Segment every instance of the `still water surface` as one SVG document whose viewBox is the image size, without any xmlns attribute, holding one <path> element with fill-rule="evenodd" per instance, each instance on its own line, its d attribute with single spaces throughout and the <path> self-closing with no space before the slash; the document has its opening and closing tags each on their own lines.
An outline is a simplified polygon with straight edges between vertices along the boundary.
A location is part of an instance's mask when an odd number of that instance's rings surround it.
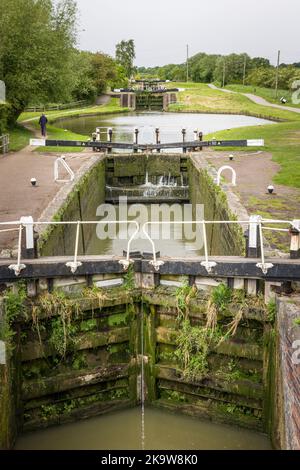
<svg viewBox="0 0 300 470">
<path fill-rule="evenodd" d="M 193 220 L 192 207 L 190 204 L 166 204 L 162 207 L 157 204 L 129 204 L 128 206 L 124 205 L 120 213 L 120 206 L 114 205 L 100 205 L 95 215 L 100 216 L 99 220 L 136 220 L 139 224 L 141 228 L 140 232 L 136 236 L 131 245 L 130 251 L 152 252 L 152 248 L 151 244 L 145 237 L 142 231 L 144 223 L 150 221 L 178 221 L 180 223 L 160 225 L 154 224 L 148 227 L 148 232 L 155 244 L 156 251 L 159 251 L 162 256 L 188 257 L 199 256 L 203 254 L 203 233 L 201 225 L 190 224 L 182 225 L 180 222 L 184 220 L 189 221 Z M 100 254 L 103 255 L 113 255 L 122 256 L 124 250 L 127 250 L 128 240 L 136 228 L 133 224 L 119 224 L 109 223 L 104 225 L 98 224 L 96 231 L 93 227 L 93 235 L 86 249 L 86 253 L 92 255 Z M 203 219 L 203 206 L 199 205 L 197 212 L 197 220 Z M 94 218 L 98 221 L 98 216 Z"/>
<path fill-rule="evenodd" d="M 191 417 L 150 408 L 146 408 L 145 415 L 145 450 L 152 450 L 188 450 L 221 449 L 264 450 L 271 449 L 270 440 L 263 434 L 223 424 L 217 424 Z M 84 450 L 130 450 L 141 449 L 141 413 L 139 407 L 69 424 L 63 425 L 23 435 L 18 440 L 15 448 L 25 450 L 73 450 L 77 449 Z"/>
<path fill-rule="evenodd" d="M 133 143 L 134 128 L 139 127 L 139 143 L 155 143 L 155 128 L 160 128 L 160 139 L 161 143 L 172 142 L 182 142 L 182 136 L 181 130 L 185 128 L 187 132 L 186 137 L 186 141 L 194 140 L 194 136 L 193 132 L 197 129 L 205 134 L 233 128 L 249 126 L 255 126 L 267 124 L 273 124 L 273 122 L 266 120 L 248 116 L 238 115 L 207 114 L 193 113 L 136 112 L 135 112 L 130 113 L 72 118 L 63 119 L 56 122 L 58 126 L 72 131 L 81 134 L 90 136 L 95 131 L 96 127 L 102 127 L 101 141 L 107 141 L 107 128 L 113 128 L 113 141 Z M 257 138 L 260 138 L 258 129 Z"/>
</svg>

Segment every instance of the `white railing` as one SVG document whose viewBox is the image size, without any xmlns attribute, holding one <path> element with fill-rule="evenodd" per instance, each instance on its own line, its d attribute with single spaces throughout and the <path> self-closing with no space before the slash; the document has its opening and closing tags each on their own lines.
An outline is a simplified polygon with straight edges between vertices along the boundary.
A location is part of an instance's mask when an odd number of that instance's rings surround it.
<svg viewBox="0 0 300 470">
<path fill-rule="evenodd" d="M 199 225 L 202 227 L 204 251 L 204 256 L 205 260 L 200 263 L 205 267 L 207 273 L 211 273 L 213 269 L 217 264 L 208 253 L 208 248 L 206 227 L 210 224 L 236 224 L 249 226 L 249 247 L 259 249 L 261 253 L 260 257 L 261 261 L 255 265 L 265 274 L 273 267 L 272 263 L 266 262 L 265 255 L 263 235 L 263 230 L 270 230 L 291 233 L 291 229 L 295 230 L 297 249 L 299 249 L 300 220 L 296 220 L 290 221 L 284 220 L 264 219 L 260 216 L 251 216 L 249 220 L 237 220 L 209 221 L 205 220 L 189 221 L 150 221 L 143 224 L 142 228 L 142 232 L 152 247 L 153 259 L 149 261 L 156 271 L 165 263 L 162 259 L 157 260 L 155 244 L 148 232 L 147 228 L 152 225 L 173 225 L 177 224 L 182 225 Z M 78 259 L 80 232 L 81 225 L 133 224 L 135 228 L 127 243 L 127 255 L 125 259 L 120 259 L 119 262 L 125 271 L 133 261 L 130 258 L 130 249 L 133 241 L 137 236 L 141 228 L 138 222 L 134 220 L 110 221 L 57 221 L 34 222 L 31 217 L 22 217 L 20 221 L 4 222 L 0 222 L 0 226 L 7 226 L 10 228 L 0 229 L 0 234 L 7 232 L 18 231 L 18 236 L 17 259 L 15 264 L 10 265 L 9 269 L 13 270 L 17 277 L 27 266 L 21 262 L 22 250 L 22 235 L 24 227 L 26 231 L 26 249 L 33 249 L 33 232 L 34 226 L 59 225 L 76 225 L 76 232 L 74 254 L 71 261 L 66 262 L 66 266 L 70 268 L 71 272 L 75 273 L 82 264 Z M 279 224 L 288 225 L 290 228 L 281 228 L 265 226 L 271 224 Z M 291 248 L 294 242 L 292 233 L 291 236 Z"/>
<path fill-rule="evenodd" d="M 158 272 L 161 265 L 165 264 L 163 260 L 157 260 L 155 243 L 150 236 L 146 228 L 152 225 L 165 225 L 163 224 L 173 225 L 177 224 L 181 225 L 190 224 L 201 225 L 203 232 L 203 240 L 205 261 L 200 262 L 202 266 L 204 266 L 207 272 L 211 273 L 213 268 L 217 265 L 216 261 L 209 260 L 206 226 L 210 224 L 236 224 L 249 226 L 249 247 L 256 248 L 259 246 L 261 253 L 261 261 L 255 265 L 262 270 L 263 274 L 267 274 L 268 270 L 272 268 L 274 264 L 265 262 L 265 254 L 263 240 L 263 230 L 268 230 L 286 232 L 290 232 L 290 229 L 286 228 L 267 227 L 262 224 L 281 224 L 288 225 L 298 231 L 300 230 L 299 220 L 290 221 L 282 220 L 264 219 L 259 216 L 251 216 L 249 220 L 245 221 L 238 220 L 236 221 L 231 220 L 223 221 L 208 221 L 204 220 L 198 221 L 177 221 L 167 222 L 161 221 L 145 222 L 142 228 L 142 232 L 151 244 L 152 248 L 153 258 L 150 262 Z M 259 235 L 259 245 L 257 238 L 257 228 Z"/>
<path fill-rule="evenodd" d="M 127 245 L 127 257 L 118 261 L 123 267 L 125 272 L 133 262 L 130 258 L 130 248 L 133 241 L 140 229 L 139 224 L 135 221 L 131 220 L 115 221 L 71 221 L 61 222 L 52 221 L 42 222 L 34 222 L 28 218 L 24 218 L 19 221 L 5 222 L 0 222 L 0 226 L 17 226 L 17 228 L 4 229 L 0 229 L 0 232 L 18 231 L 18 237 L 17 258 L 16 263 L 9 266 L 9 269 L 14 271 L 15 275 L 19 276 L 22 270 L 26 269 L 26 265 L 21 262 L 22 248 L 22 232 L 25 227 L 26 231 L 26 248 L 33 249 L 33 230 L 34 226 L 63 225 L 76 225 L 76 232 L 74 254 L 72 261 L 67 262 L 66 266 L 70 268 L 71 272 L 75 273 L 82 264 L 78 259 L 78 255 L 80 234 L 80 225 L 96 225 L 119 224 L 117 225 L 126 224 L 132 224 L 135 226 L 135 230 L 129 239 Z M 31 232 L 29 236 L 29 231 Z"/>
<path fill-rule="evenodd" d="M 66 158 L 63 156 L 58 158 L 57 158 L 54 163 L 54 181 L 57 182 L 66 182 L 73 181 L 75 177 L 75 175 L 73 171 L 67 163 L 64 158 Z M 59 166 L 61 166 L 66 170 L 70 177 L 70 180 L 63 179 L 59 179 Z"/>
<path fill-rule="evenodd" d="M 4 135 L 0 136 L 0 153 L 4 154 L 7 153 L 8 153 L 9 149 L 10 140 L 9 139 L 9 134 Z"/>
</svg>

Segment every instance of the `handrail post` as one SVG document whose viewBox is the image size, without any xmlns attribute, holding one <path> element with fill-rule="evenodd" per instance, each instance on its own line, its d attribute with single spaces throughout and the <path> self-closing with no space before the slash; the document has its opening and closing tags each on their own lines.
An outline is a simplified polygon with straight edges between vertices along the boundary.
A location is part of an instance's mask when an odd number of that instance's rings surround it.
<svg viewBox="0 0 300 470">
<path fill-rule="evenodd" d="M 9 266 L 9 269 L 14 271 L 16 276 L 19 276 L 22 270 L 26 268 L 25 264 L 22 264 L 21 261 L 22 240 L 22 234 L 23 226 L 21 222 L 20 221 L 19 228 L 18 246 L 17 263 L 18 264 L 13 264 Z"/>
<path fill-rule="evenodd" d="M 264 252 L 263 239 L 262 224 L 262 220 L 261 216 L 256 216 L 259 217 L 258 221 L 259 235 L 261 254 L 261 263 L 257 263 L 256 266 L 261 269 L 264 275 L 265 275 L 269 272 L 267 271 L 272 268 L 274 264 L 270 263 L 266 263 L 265 260 Z"/>
<path fill-rule="evenodd" d="M 161 267 L 164 263 L 165 262 L 161 260 L 157 260 L 156 254 L 156 250 L 154 242 L 146 230 L 146 226 L 151 224 L 151 222 L 145 222 L 142 228 L 143 233 L 151 244 L 152 247 L 153 259 L 148 263 L 154 267 L 155 271 L 159 271 L 160 265 Z"/>
<path fill-rule="evenodd" d="M 21 217 L 20 221 L 25 228 L 25 238 L 23 246 L 24 246 L 24 250 L 23 258 L 30 259 L 34 259 L 36 254 L 35 245 L 35 240 L 34 231 L 33 220 L 32 216 L 27 216 L 25 217 Z"/>
<path fill-rule="evenodd" d="M 204 220 L 202 220 L 201 223 L 202 223 L 203 233 L 204 250 L 205 256 L 205 261 L 200 263 L 202 264 L 201 265 L 205 267 L 208 273 L 211 273 L 212 269 L 212 268 L 216 266 L 216 262 L 209 262 L 208 253 L 207 238 L 206 229 L 206 225 Z"/>
<path fill-rule="evenodd" d="M 80 231 L 80 221 L 77 222 L 76 231 L 75 245 L 74 254 L 74 259 L 72 262 L 68 262 L 67 261 L 66 266 L 70 268 L 72 273 L 74 274 L 77 271 L 78 267 L 82 266 L 82 264 L 79 260 L 78 262 L 78 250 Z"/>
</svg>

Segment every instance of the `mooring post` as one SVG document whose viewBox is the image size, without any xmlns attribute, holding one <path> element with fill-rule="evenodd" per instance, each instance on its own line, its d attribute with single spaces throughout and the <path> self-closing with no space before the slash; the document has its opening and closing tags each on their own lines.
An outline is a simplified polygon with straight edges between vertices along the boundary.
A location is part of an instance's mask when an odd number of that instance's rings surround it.
<svg viewBox="0 0 300 470">
<path fill-rule="evenodd" d="M 290 250 L 290 258 L 293 259 L 299 259 L 300 257 L 300 219 L 298 220 L 293 220 L 292 225 L 292 226 L 289 231 L 290 235 L 291 235 Z"/>
<path fill-rule="evenodd" d="M 261 256 L 261 252 L 259 232 L 259 226 L 260 216 L 254 215 L 250 216 L 249 225 L 249 227 L 245 234 L 246 244 L 246 257 L 251 258 L 258 258 Z"/>
<path fill-rule="evenodd" d="M 108 128 L 107 133 L 107 139 L 109 143 L 113 143 L 112 142 L 113 131 L 112 128 Z M 108 148 L 107 150 L 107 154 L 108 152 L 109 154 L 112 152 L 112 148 Z"/>
<path fill-rule="evenodd" d="M 134 130 L 134 144 L 137 145 L 138 145 L 138 140 L 139 130 L 140 129 L 136 128 Z M 136 148 L 134 148 L 134 153 L 137 153 L 138 151 L 138 149 Z"/>
<path fill-rule="evenodd" d="M 194 131 L 194 141 L 197 142 L 198 140 L 198 131 L 196 128 Z M 195 152 L 197 149 L 196 147 L 195 147 L 191 150 Z"/>
<path fill-rule="evenodd" d="M 182 140 L 184 144 L 185 142 L 186 134 L 186 130 L 184 127 L 182 130 Z M 187 150 L 186 147 L 183 147 L 183 153 L 186 153 Z"/>
<path fill-rule="evenodd" d="M 160 143 L 160 129 L 158 128 L 155 129 L 156 139 L 156 144 L 159 145 Z M 157 152 L 160 153 L 160 149 L 157 149 Z"/>
<path fill-rule="evenodd" d="M 203 133 L 201 132 L 199 132 L 199 141 L 202 142 L 203 140 Z M 204 150 L 203 149 L 202 144 L 199 148 L 200 151 Z"/>
</svg>

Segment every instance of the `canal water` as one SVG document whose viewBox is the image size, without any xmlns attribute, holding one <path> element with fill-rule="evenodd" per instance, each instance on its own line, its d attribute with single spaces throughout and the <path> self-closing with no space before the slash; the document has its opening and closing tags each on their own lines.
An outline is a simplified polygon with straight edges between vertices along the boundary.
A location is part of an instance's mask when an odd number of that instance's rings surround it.
<svg viewBox="0 0 300 470">
<path fill-rule="evenodd" d="M 260 433 L 223 424 L 217 424 L 192 417 L 151 408 L 145 408 L 145 450 L 215 450 L 219 449 L 238 450 L 263 450 L 272 449 L 268 437 Z M 63 425 L 25 434 L 18 439 L 15 449 L 24 450 L 133 450 L 141 449 L 141 413 L 139 407 L 69 424 Z"/>
<path fill-rule="evenodd" d="M 194 140 L 194 130 L 202 131 L 205 134 L 233 128 L 249 126 L 256 126 L 268 124 L 273 124 L 273 122 L 266 120 L 248 116 L 238 115 L 207 114 L 193 113 L 140 112 L 132 112 L 110 115 L 94 116 L 62 119 L 56 122 L 58 126 L 83 135 L 91 135 L 97 127 L 101 127 L 101 141 L 107 141 L 107 128 L 113 128 L 113 141 L 133 143 L 134 127 L 139 128 L 139 143 L 155 143 L 155 128 L 160 128 L 160 139 L 161 143 L 172 142 L 182 142 L 182 136 L 181 129 L 186 128 L 186 141 Z M 260 138 L 259 131 L 257 137 Z"/>
<path fill-rule="evenodd" d="M 159 251 L 161 256 L 186 257 L 201 256 L 203 253 L 203 237 L 202 226 L 193 224 L 182 225 L 180 222 L 193 220 L 192 209 L 192 204 L 173 204 L 129 204 L 122 209 L 119 205 L 102 205 L 97 209 L 96 220 L 136 220 L 139 224 L 141 228 L 131 245 L 130 251 L 152 252 L 152 247 L 150 242 L 145 236 L 142 230 L 144 223 L 150 221 L 154 223 L 148 226 L 147 231 L 155 243 L 156 251 Z M 99 224 L 86 249 L 86 253 L 91 255 L 99 253 L 103 255 L 112 255 L 123 256 L 123 251 L 127 251 L 127 244 L 129 239 L 136 227 L 132 224 Z M 169 220 L 177 223 L 159 225 L 154 222 L 165 220 Z M 203 219 L 202 204 L 198 209 L 197 220 Z"/>
</svg>

